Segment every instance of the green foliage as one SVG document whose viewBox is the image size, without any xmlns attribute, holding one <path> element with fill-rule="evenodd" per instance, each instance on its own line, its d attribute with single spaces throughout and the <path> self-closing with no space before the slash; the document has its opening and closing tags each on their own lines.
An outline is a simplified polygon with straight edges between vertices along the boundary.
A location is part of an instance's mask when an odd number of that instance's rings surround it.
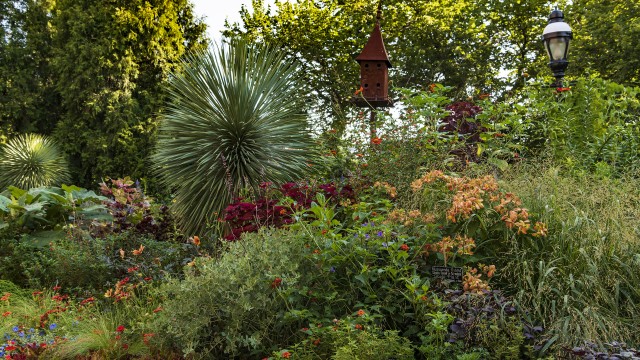
<svg viewBox="0 0 640 360">
<path fill-rule="evenodd" d="M 300 276 L 299 268 L 304 246 L 303 237 L 289 232 L 264 230 L 256 234 L 245 234 L 242 241 L 230 243 L 229 248 L 219 259 L 198 258 L 188 270 L 183 281 L 174 280 L 163 286 L 156 295 L 164 299 L 162 317 L 155 326 L 166 335 L 163 339 L 165 346 L 178 349 L 185 355 L 198 354 L 205 357 L 218 358 L 251 354 L 255 356 L 271 352 L 274 347 L 293 337 L 301 326 L 299 321 L 286 315 L 287 307 L 286 294 L 279 291 L 278 287 L 288 288 L 296 286 Z M 282 279 L 275 284 L 275 278 Z"/>
<path fill-rule="evenodd" d="M 503 89 L 503 84 L 522 86 L 525 76 L 536 75 L 544 66 L 545 53 L 539 39 L 550 5 L 549 0 L 529 0 L 520 2 L 448 0 L 435 2 L 426 0 L 410 1 L 383 1 L 381 25 L 386 46 L 392 62 L 391 77 L 394 86 L 423 88 L 430 83 L 438 82 L 454 87 L 460 94 L 475 88 L 483 92 Z M 246 7 L 241 10 L 242 24 L 227 24 L 226 36 L 240 36 L 253 40 L 280 44 L 289 57 L 302 59 L 308 88 L 309 103 L 315 104 L 315 113 L 331 114 L 332 127 L 340 132 L 344 130 L 344 115 L 350 112 L 349 96 L 358 88 L 358 65 L 354 59 L 360 53 L 374 25 L 379 0 L 363 0 L 341 1 L 336 0 L 280 2 L 265 8 L 265 0 L 255 0 L 251 14 Z M 326 129 L 330 123 L 321 115 L 318 125 Z M 497 79 L 501 69 L 509 72 L 506 80 Z"/>
<path fill-rule="evenodd" d="M 0 52 L 0 119 L 0 145 L 20 133 L 39 133 L 49 135 L 54 127 L 60 112 L 59 95 L 54 89 L 53 73 L 51 66 L 53 29 L 50 25 L 52 15 L 51 10 L 55 3 L 51 0 L 1 0 L 0 5 Z"/>
<path fill-rule="evenodd" d="M 335 360 L 356 359 L 388 360 L 392 358 L 399 359 L 414 359 L 414 350 L 409 340 L 399 335 L 397 331 L 384 331 L 372 325 L 355 329 L 353 322 L 348 319 L 344 319 L 336 322 L 335 326 L 310 329 L 305 331 L 310 337 L 293 346 L 288 350 L 282 350 L 273 353 L 272 359 L 281 358 L 283 353 L 291 351 L 292 358 L 301 360 L 320 359 L 331 359 Z M 362 324 L 367 321 L 357 321 Z"/>
<path fill-rule="evenodd" d="M 281 183 L 301 178 L 312 159 L 311 149 L 312 141 L 307 131 L 307 120 L 303 110 L 302 82 L 295 62 L 284 60 L 284 55 L 275 48 L 250 44 L 243 41 L 234 41 L 203 53 L 189 56 L 182 71 L 173 75 L 168 89 L 171 101 L 165 113 L 154 161 L 167 186 L 176 190 L 173 207 L 186 232 L 193 234 L 203 234 L 209 224 L 221 216 L 223 210 L 244 187 L 255 188 L 263 181 Z"/>
<path fill-rule="evenodd" d="M 592 171 L 607 164 L 613 174 L 627 171 L 636 172 L 640 169 L 640 161 L 637 150 L 640 145 L 638 142 L 640 131 L 638 119 L 640 114 L 640 101 L 637 88 L 631 88 L 597 78 L 580 79 L 571 91 L 556 94 L 552 89 L 529 87 L 514 100 L 521 103 L 506 109 L 510 117 L 516 116 L 524 126 L 523 132 L 517 135 L 529 154 L 549 156 L 558 163 L 581 170 Z"/>
<path fill-rule="evenodd" d="M 13 297 L 22 297 L 22 298 L 31 296 L 27 290 L 23 289 L 18 286 L 12 282 L 7 280 L 0 280 L 0 296 L 3 296 L 8 293 Z"/>
<path fill-rule="evenodd" d="M 32 188 L 46 186 L 58 186 L 69 179 L 68 163 L 64 154 L 60 152 L 57 144 L 47 137 L 35 134 L 23 134 L 11 139 L 0 148 L 0 190 L 10 186 L 15 186 L 21 188 Z"/>
<path fill-rule="evenodd" d="M 15 133 L 38 131 L 47 135 L 53 134 L 69 157 L 74 182 L 88 187 L 107 176 L 117 177 L 127 175 L 140 179 L 149 175 L 148 157 L 154 144 L 159 115 L 166 96 L 162 87 L 172 70 L 176 70 L 182 56 L 187 52 L 204 47 L 205 25 L 193 15 L 193 6 L 188 0 L 168 1 L 118 1 L 107 4 L 99 1 L 4 0 L 0 3 L 2 24 L 0 36 L 0 144 Z"/>
<path fill-rule="evenodd" d="M 132 233 L 123 233 L 102 238 L 92 238 L 82 231 L 76 231 L 64 237 L 50 238 L 44 245 L 24 238 L 17 240 L 5 240 L 3 250 L 0 254 L 0 278 L 9 279 L 23 286 L 29 286 L 33 288 L 48 287 L 57 284 L 70 291 L 76 291 L 80 293 L 102 293 L 120 279 L 127 277 L 159 281 L 169 276 L 180 277 L 183 265 L 196 256 L 198 252 L 193 245 L 164 241 L 159 241 Z M 140 255 L 132 255 L 133 250 L 144 249 Z"/>
<path fill-rule="evenodd" d="M 570 56 L 571 63 L 568 70 L 568 74 L 593 75 L 622 84 L 638 86 L 640 79 L 640 49 L 637 40 L 640 35 L 640 1 L 636 0 L 617 1 L 573 0 L 568 8 L 565 16 L 573 30 L 574 38 L 571 43 Z"/>
<path fill-rule="evenodd" d="M 504 271 L 500 272 L 501 285 L 511 293 L 515 294 L 519 304 L 531 309 L 530 316 L 543 321 L 545 326 L 555 336 L 549 341 L 569 345 L 581 345 L 585 339 L 601 343 L 618 340 L 637 345 L 638 339 L 640 293 L 638 289 L 640 269 L 637 219 L 640 201 L 637 178 L 612 179 L 571 173 L 556 167 L 547 165 L 513 167 L 503 178 L 505 188 L 519 192 L 524 203 L 548 225 L 549 233 L 543 242 L 506 242 L 496 257 L 496 264 L 504 264 Z"/>
<path fill-rule="evenodd" d="M 10 197 L 0 194 L 0 230 L 10 232 L 29 234 L 39 233 L 45 237 L 45 246 L 48 242 L 46 237 L 61 234 L 66 225 L 74 223 L 78 226 L 89 226 L 82 222 L 97 219 L 111 219 L 106 212 L 106 207 L 101 203 L 107 198 L 97 195 L 92 191 L 73 186 L 62 185 L 62 188 L 50 187 L 33 188 L 28 190 L 23 190 L 12 186 L 4 193 Z"/>
</svg>

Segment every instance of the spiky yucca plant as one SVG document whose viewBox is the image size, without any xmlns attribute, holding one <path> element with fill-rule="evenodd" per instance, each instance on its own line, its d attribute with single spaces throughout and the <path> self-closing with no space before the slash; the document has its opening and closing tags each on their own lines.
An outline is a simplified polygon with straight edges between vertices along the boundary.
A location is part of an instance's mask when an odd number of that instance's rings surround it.
<svg viewBox="0 0 640 360">
<path fill-rule="evenodd" d="M 298 67 L 291 61 L 286 60 L 283 53 L 265 45 L 250 44 L 240 40 L 232 40 L 230 44 L 216 46 L 201 54 L 194 54 L 186 58 L 180 71 L 173 74 L 168 84 L 169 102 L 160 125 L 157 148 L 153 160 L 167 186 L 176 191 L 173 207 L 187 234 L 203 234 L 208 222 L 214 221 L 240 190 L 247 187 L 255 188 L 263 181 L 278 183 L 302 178 L 312 156 L 313 143 L 308 131 L 308 123 L 303 101 L 304 87 Z"/>
<path fill-rule="evenodd" d="M 69 179 L 70 175 L 66 158 L 53 141 L 47 137 L 36 134 L 22 134 L 10 140 L 0 148 L 0 190 L 12 185 L 24 189 L 45 186 L 58 186 Z"/>
</svg>

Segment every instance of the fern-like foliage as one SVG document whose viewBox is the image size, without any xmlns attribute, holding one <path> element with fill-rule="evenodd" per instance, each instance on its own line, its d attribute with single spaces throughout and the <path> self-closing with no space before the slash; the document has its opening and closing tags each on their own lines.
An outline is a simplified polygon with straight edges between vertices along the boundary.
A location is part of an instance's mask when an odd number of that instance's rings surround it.
<svg viewBox="0 0 640 360">
<path fill-rule="evenodd" d="M 58 186 L 69 180 L 70 174 L 67 159 L 50 138 L 36 134 L 22 134 L 10 140 L 0 148 L 0 190 L 12 185 L 24 189 L 47 186 Z"/>
<path fill-rule="evenodd" d="M 241 188 L 256 187 L 263 181 L 279 183 L 302 178 L 313 156 L 313 142 L 308 130 L 308 120 L 304 108 L 304 87 L 299 70 L 294 62 L 285 59 L 284 54 L 266 45 L 250 44 L 241 40 L 233 40 L 228 44 L 213 47 L 203 53 L 187 56 L 181 70 L 173 74 L 168 85 L 169 103 L 160 126 L 157 148 L 153 160 L 166 185 L 176 193 L 173 208 L 187 233 L 203 234 L 208 222 L 215 221 Z"/>
</svg>

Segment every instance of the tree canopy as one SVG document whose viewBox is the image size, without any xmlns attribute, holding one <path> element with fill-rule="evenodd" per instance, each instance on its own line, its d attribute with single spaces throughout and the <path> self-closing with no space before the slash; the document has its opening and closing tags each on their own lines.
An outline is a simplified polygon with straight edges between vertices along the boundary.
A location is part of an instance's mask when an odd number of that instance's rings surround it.
<svg viewBox="0 0 640 360">
<path fill-rule="evenodd" d="M 546 0 L 532 0 L 512 2 L 500 1 L 443 0 L 439 1 L 423 0 L 408 1 L 400 0 L 387 0 L 382 3 L 382 32 L 394 68 L 391 75 L 393 86 L 408 87 L 421 87 L 438 82 L 453 86 L 461 93 L 494 91 L 523 84 L 524 77 L 536 75 L 543 66 L 544 51 L 540 43 L 540 36 L 550 9 L 550 2 Z M 274 6 L 265 6 L 264 0 L 253 0 L 253 13 L 245 7 L 241 10 L 241 23 L 227 25 L 226 36 L 241 36 L 252 40 L 276 43 L 292 57 L 301 60 L 306 71 L 311 102 L 322 110 L 331 109 L 334 115 L 344 111 L 349 97 L 357 87 L 359 71 L 355 58 L 362 49 L 374 24 L 379 0 L 299 0 L 295 2 L 276 1 Z"/>
</svg>

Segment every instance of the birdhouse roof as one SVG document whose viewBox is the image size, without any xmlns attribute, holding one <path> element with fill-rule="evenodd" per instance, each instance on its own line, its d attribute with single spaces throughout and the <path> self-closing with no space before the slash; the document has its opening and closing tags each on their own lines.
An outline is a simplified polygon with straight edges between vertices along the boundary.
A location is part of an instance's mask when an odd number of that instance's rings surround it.
<svg viewBox="0 0 640 360">
<path fill-rule="evenodd" d="M 355 60 L 359 62 L 364 61 L 385 61 L 390 69 L 392 66 L 389 60 L 384 44 L 382 37 L 379 23 L 376 23 L 367 43 L 364 48 L 360 54 Z"/>
</svg>

